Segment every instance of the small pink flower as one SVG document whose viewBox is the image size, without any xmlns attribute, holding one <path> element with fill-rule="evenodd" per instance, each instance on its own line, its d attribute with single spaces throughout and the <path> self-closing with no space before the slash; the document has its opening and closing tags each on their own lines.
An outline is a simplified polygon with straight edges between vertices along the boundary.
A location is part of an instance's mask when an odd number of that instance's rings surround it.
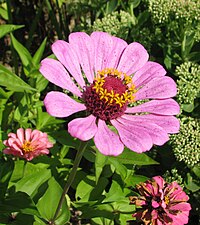
<svg viewBox="0 0 200 225">
<path fill-rule="evenodd" d="M 9 133 L 8 136 L 9 138 L 2 143 L 8 147 L 2 151 L 6 154 L 11 154 L 18 157 L 24 158 L 29 161 L 36 157 L 40 155 L 46 154 L 50 154 L 48 148 L 50 148 L 54 145 L 48 140 L 47 134 L 42 132 L 38 130 L 34 130 L 28 129 L 19 128 L 16 133 Z"/>
<path fill-rule="evenodd" d="M 146 225 L 183 225 L 188 223 L 189 211 L 191 210 L 191 206 L 188 202 L 189 198 L 179 185 L 178 186 L 177 182 L 167 183 L 163 180 L 163 178 L 159 176 L 152 177 L 152 179 L 140 184 L 136 186 L 140 195 L 139 197 L 134 196 L 129 198 L 131 203 L 141 207 L 133 216 L 137 218 L 137 220 L 142 221 Z"/>
<path fill-rule="evenodd" d="M 104 32 L 93 32 L 90 36 L 83 32 L 77 32 L 69 35 L 69 42 L 58 40 L 52 46 L 52 50 L 58 60 L 48 58 L 44 59 L 41 63 L 40 71 L 46 79 L 58 86 L 72 93 L 68 95 L 57 91 L 52 91 L 46 95 L 44 102 L 47 112 L 51 115 L 57 117 L 67 117 L 77 112 L 85 111 L 85 115 L 80 118 L 73 119 L 68 125 L 68 131 L 72 136 L 81 140 L 86 141 L 93 138 L 96 146 L 103 155 L 118 155 L 122 153 L 125 146 L 134 151 L 140 153 L 150 150 L 153 145 L 162 145 L 169 140 L 168 133 L 177 133 L 179 130 L 179 121 L 173 116 L 179 113 L 179 105 L 171 98 L 176 95 L 177 91 L 175 82 L 170 77 L 166 76 L 166 71 L 161 65 L 155 62 L 148 61 L 149 55 L 143 46 L 136 42 L 132 43 L 128 45 L 125 41 L 119 38 L 111 36 Z M 141 104 L 140 100 L 148 101 Z M 116 129 L 109 129 L 112 125 Z"/>
</svg>

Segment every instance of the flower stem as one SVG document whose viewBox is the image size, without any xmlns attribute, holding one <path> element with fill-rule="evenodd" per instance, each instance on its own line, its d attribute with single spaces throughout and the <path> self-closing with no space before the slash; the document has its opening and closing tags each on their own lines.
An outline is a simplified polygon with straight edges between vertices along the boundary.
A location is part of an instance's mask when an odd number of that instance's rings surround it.
<svg viewBox="0 0 200 225">
<path fill-rule="evenodd" d="M 88 142 L 81 142 L 78 149 L 74 162 L 72 169 L 69 175 L 65 186 L 59 202 L 55 213 L 54 216 L 50 222 L 49 220 L 49 224 L 54 225 L 54 223 L 59 213 L 63 203 L 65 199 L 65 195 L 66 195 L 74 179 L 81 160 L 85 149 L 86 149 L 87 143 Z"/>
</svg>

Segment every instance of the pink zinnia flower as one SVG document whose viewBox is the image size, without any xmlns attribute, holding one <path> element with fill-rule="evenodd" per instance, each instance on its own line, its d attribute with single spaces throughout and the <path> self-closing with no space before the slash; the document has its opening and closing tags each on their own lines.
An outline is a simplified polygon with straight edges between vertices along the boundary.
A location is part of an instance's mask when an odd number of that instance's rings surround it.
<svg viewBox="0 0 200 225">
<path fill-rule="evenodd" d="M 177 91 L 175 82 L 169 77 L 165 76 L 166 72 L 162 66 L 155 62 L 148 61 L 149 56 L 144 47 L 140 44 L 135 42 L 128 45 L 125 41 L 119 38 L 111 36 L 103 32 L 93 32 L 90 36 L 83 32 L 78 32 L 69 34 L 69 42 L 58 40 L 52 46 L 52 50 L 58 60 L 48 58 L 44 59 L 41 63 L 40 71 L 46 79 L 76 96 L 76 101 L 70 95 L 56 91 L 49 92 L 44 99 L 44 103 L 49 114 L 56 117 L 67 117 L 77 112 L 86 111 L 85 117 L 72 120 L 68 125 L 68 132 L 74 137 L 84 141 L 94 138 L 95 145 L 103 155 L 117 155 L 121 154 L 125 146 L 134 151 L 140 153 L 150 150 L 153 144 L 162 145 L 169 140 L 168 133 L 177 133 L 179 129 L 179 122 L 173 115 L 179 114 L 179 105 L 171 97 L 175 96 Z M 137 103 L 140 100 L 145 100 L 154 99 L 142 104 Z M 138 104 L 137 106 L 131 107 L 131 103 Z M 115 130 L 111 129 L 110 126 L 114 126 Z"/>
<path fill-rule="evenodd" d="M 48 148 L 50 148 L 54 145 L 48 140 L 47 134 L 42 132 L 38 130 L 34 130 L 28 129 L 19 128 L 16 133 L 9 133 L 8 135 L 8 139 L 2 143 L 8 147 L 2 151 L 6 154 L 11 154 L 15 156 L 23 158 L 29 161 L 36 157 L 40 155 L 46 154 L 50 154 Z"/>
<path fill-rule="evenodd" d="M 152 179 L 138 185 L 136 185 L 140 195 L 139 197 L 134 196 L 130 198 L 131 204 L 135 204 L 137 206 L 141 206 L 141 208 L 132 216 L 137 218 L 137 220 L 141 221 L 146 225 L 183 225 L 188 223 L 189 211 L 191 210 L 191 206 L 188 202 L 189 198 L 179 185 L 178 186 L 177 182 L 167 183 L 163 180 L 163 178 L 159 176 L 152 177 Z"/>
</svg>

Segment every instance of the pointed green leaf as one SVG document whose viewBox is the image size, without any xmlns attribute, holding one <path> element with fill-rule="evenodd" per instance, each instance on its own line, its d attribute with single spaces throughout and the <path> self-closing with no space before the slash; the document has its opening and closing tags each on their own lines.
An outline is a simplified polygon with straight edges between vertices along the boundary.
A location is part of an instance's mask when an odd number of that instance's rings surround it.
<svg viewBox="0 0 200 225">
<path fill-rule="evenodd" d="M 88 201 L 90 196 L 91 191 L 94 189 L 95 185 L 95 177 L 89 175 L 87 176 L 81 181 L 77 187 L 76 192 L 76 199 L 81 199 L 81 201 Z"/>
<path fill-rule="evenodd" d="M 44 195 L 40 198 L 38 202 L 37 207 L 42 217 L 43 218 L 49 221 L 53 218 L 57 207 L 61 196 L 63 191 L 62 189 L 55 179 L 53 177 L 49 180 L 48 184 L 48 188 Z M 70 217 L 70 213 L 68 207 L 66 199 L 65 199 L 55 223 L 58 224 L 65 224 L 69 221 Z"/>
<path fill-rule="evenodd" d="M 12 161 L 8 161 L 0 160 L 0 199 L 3 199 L 7 189 L 9 181 L 13 172 L 14 166 L 14 162 Z"/>
<path fill-rule="evenodd" d="M 123 200 L 125 197 L 124 193 L 120 184 L 114 180 L 112 182 L 111 188 L 110 186 L 109 192 L 105 194 L 106 198 L 103 201 L 103 203 L 108 202 L 114 202 L 119 200 Z"/>
<path fill-rule="evenodd" d="M 23 66 L 27 67 L 28 65 L 30 68 L 28 69 L 32 69 L 31 67 L 33 67 L 32 58 L 32 57 L 28 50 L 15 38 L 13 34 L 11 34 L 11 37 L 12 43 L 15 49 L 19 55 L 20 58 L 22 62 Z"/>
<path fill-rule="evenodd" d="M 127 175 L 127 168 L 121 163 L 123 162 L 119 162 L 121 161 L 117 159 L 119 158 L 113 157 L 109 157 L 108 160 L 109 163 L 115 167 L 115 172 L 121 176 L 124 181 Z"/>
<path fill-rule="evenodd" d="M 33 172 L 33 173 L 27 176 L 26 176 L 19 181 L 15 184 L 16 188 L 16 191 L 21 191 L 26 193 L 30 196 L 34 196 L 34 195 L 40 186 L 44 183 L 51 177 L 51 173 L 50 170 L 46 169 L 42 169 L 36 172 Z"/>
<path fill-rule="evenodd" d="M 102 171 L 104 166 L 105 166 L 108 159 L 108 157 L 102 154 L 97 150 L 96 151 L 95 165 L 95 169 L 96 183 L 97 183 Z"/>
<path fill-rule="evenodd" d="M 40 46 L 36 52 L 33 57 L 33 61 L 35 65 L 38 65 L 40 62 L 45 49 L 47 38 L 45 38 Z"/>
<path fill-rule="evenodd" d="M 5 67 L 4 66 L 0 64 L 0 83 L 1 85 L 6 87 L 9 91 L 10 90 L 17 92 L 25 92 L 23 91 L 29 92 L 36 91 L 36 89 L 35 89 L 30 86 L 19 77 L 15 74 L 13 73 Z"/>
<path fill-rule="evenodd" d="M 122 154 L 116 157 L 118 160 L 124 164 L 142 165 L 150 165 L 159 164 L 159 163 L 152 159 L 144 153 L 137 153 L 130 150 L 126 148 L 125 148 Z"/>
<path fill-rule="evenodd" d="M 0 15 L 3 19 L 8 20 L 8 10 L 7 10 L 2 7 L 0 7 Z"/>
<path fill-rule="evenodd" d="M 6 35 L 6 34 L 11 32 L 17 29 L 19 29 L 25 26 L 23 25 L 18 25 L 6 24 L 2 24 L 4 25 L 0 25 L 0 38 L 1 38 Z"/>
<path fill-rule="evenodd" d="M 39 214 L 36 207 L 34 203 L 31 199 L 26 193 L 21 192 L 17 192 L 13 194 L 12 195 L 7 197 L 4 201 L 0 202 L 0 214 L 3 213 L 20 212 L 25 213 L 23 214 L 39 215 Z"/>
</svg>

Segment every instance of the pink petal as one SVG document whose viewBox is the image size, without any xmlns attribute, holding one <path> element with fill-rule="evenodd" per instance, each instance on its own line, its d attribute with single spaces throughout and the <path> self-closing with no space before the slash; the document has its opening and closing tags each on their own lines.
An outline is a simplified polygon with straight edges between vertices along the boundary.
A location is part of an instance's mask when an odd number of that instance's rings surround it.
<svg viewBox="0 0 200 225">
<path fill-rule="evenodd" d="M 22 145 L 19 139 L 13 140 L 15 141 L 11 140 L 10 142 L 10 138 L 8 141 L 9 145 L 10 148 L 15 150 L 16 151 L 21 152 Z"/>
<path fill-rule="evenodd" d="M 160 100 L 153 100 L 142 104 L 134 107 L 131 107 L 127 108 L 126 113 L 133 113 L 146 112 L 163 115 L 176 115 L 180 113 L 180 107 L 178 103 L 175 100 L 171 99 L 164 99 Z"/>
<path fill-rule="evenodd" d="M 168 224 L 163 224 L 158 218 L 156 221 L 156 225 L 166 225 Z"/>
<path fill-rule="evenodd" d="M 184 212 L 174 215 L 173 214 L 169 214 L 169 215 L 173 221 L 173 225 L 181 225 L 188 224 L 189 216 L 189 211 L 184 211 Z"/>
<path fill-rule="evenodd" d="M 150 135 L 150 136 L 152 140 L 153 144 L 160 145 L 162 145 L 168 141 L 169 139 L 167 132 L 162 128 L 158 126 L 158 125 L 154 123 L 148 122 L 145 121 L 141 122 L 140 118 L 136 116 L 124 115 L 121 118 L 117 119 L 120 123 L 124 124 L 125 127 L 127 123 L 128 124 L 135 129 L 141 129 Z"/>
<path fill-rule="evenodd" d="M 33 130 L 31 134 L 31 140 L 32 142 L 36 141 L 37 142 L 41 137 L 41 132 L 37 130 Z"/>
<path fill-rule="evenodd" d="M 112 125 L 117 129 L 121 140 L 125 146 L 126 146 L 135 152 L 140 153 L 150 150 L 150 149 L 152 146 L 153 145 L 152 140 L 149 134 L 143 128 L 139 127 L 129 126 L 131 125 L 127 123 L 126 125 L 121 123 L 116 120 L 111 120 Z"/>
<path fill-rule="evenodd" d="M 112 36 L 113 44 L 112 50 L 111 50 L 109 55 L 108 56 L 106 62 L 106 66 L 104 67 L 109 68 L 117 68 L 117 66 L 119 62 L 120 56 L 121 58 L 122 53 L 127 46 L 127 43 L 123 40 L 119 38 Z"/>
<path fill-rule="evenodd" d="M 70 45 L 70 44 L 64 41 L 60 40 L 57 40 L 52 46 L 52 50 L 54 54 L 55 54 L 57 58 L 67 69 L 75 79 L 79 85 L 83 88 L 85 86 L 85 82 L 82 75 L 81 70 L 79 63 L 78 57 L 73 49 Z"/>
<path fill-rule="evenodd" d="M 58 86 L 64 89 L 66 89 L 76 95 L 80 97 L 81 95 L 81 93 L 77 86 L 74 83 L 66 70 L 60 62 L 56 60 L 48 58 L 42 60 L 41 64 L 40 71 L 46 79 Z"/>
<path fill-rule="evenodd" d="M 156 201 L 152 200 L 152 206 L 153 208 L 157 208 L 161 205 Z"/>
<path fill-rule="evenodd" d="M 168 209 L 173 210 L 186 211 L 190 211 L 191 209 L 191 207 L 189 203 L 183 202 L 184 203 L 180 203 L 170 206 L 170 208 Z"/>
<path fill-rule="evenodd" d="M 15 149 L 13 149 L 7 148 L 3 150 L 3 153 L 6 154 L 11 154 L 15 156 L 19 156 L 19 157 L 23 155 L 23 153 L 22 152 Z"/>
<path fill-rule="evenodd" d="M 10 133 L 9 132 L 8 137 L 17 138 L 16 134 L 12 133 Z"/>
<path fill-rule="evenodd" d="M 139 100 L 153 98 L 161 99 L 173 97 L 177 94 L 176 84 L 172 78 L 165 76 L 163 77 L 157 77 L 153 79 L 136 92 L 136 96 L 135 100 Z"/>
<path fill-rule="evenodd" d="M 93 69 L 94 65 L 94 48 L 93 43 L 90 36 L 83 32 L 74 32 L 76 33 L 71 33 L 69 36 L 69 42 L 75 51 L 77 56 L 78 56 L 79 62 L 89 82 L 92 83 L 94 79 L 94 73 Z"/>
<path fill-rule="evenodd" d="M 96 146 L 101 153 L 105 155 L 111 155 L 116 156 L 122 153 L 124 148 L 124 146 L 120 140 L 118 135 L 114 132 L 109 129 L 104 121 L 99 119 L 98 124 L 98 129 L 96 135 L 95 133 L 94 141 Z"/>
<path fill-rule="evenodd" d="M 135 73 L 132 80 L 136 87 L 137 89 L 140 86 L 142 86 L 149 82 L 150 80 L 156 77 L 161 77 L 165 75 L 166 73 L 165 69 L 159 64 L 155 62 L 148 61 L 140 70 Z"/>
<path fill-rule="evenodd" d="M 44 100 L 44 104 L 48 113 L 53 116 L 58 117 L 66 117 L 73 114 L 74 113 L 85 110 L 86 109 L 85 105 L 77 102 L 71 98 L 67 95 L 63 93 L 54 91 L 50 91 L 46 96 Z"/>
<path fill-rule="evenodd" d="M 92 138 L 93 138 L 97 131 L 96 119 L 97 118 L 92 115 L 89 116 L 85 118 L 78 118 L 71 121 L 68 125 L 68 131 L 70 134 L 70 135 L 83 141 L 86 141 Z"/>
<path fill-rule="evenodd" d="M 32 130 L 29 128 L 25 130 L 25 137 L 26 141 L 30 141 L 31 137 Z"/>
<path fill-rule="evenodd" d="M 24 129 L 23 128 L 19 128 L 17 131 L 17 137 L 21 143 L 21 146 L 24 142 Z"/>
<path fill-rule="evenodd" d="M 120 59 L 119 64 L 117 68 L 118 70 L 127 74 L 128 75 L 130 75 L 134 73 L 144 66 L 147 61 L 149 57 L 148 53 L 142 45 L 136 42 L 129 44 L 125 49 Z"/>
<path fill-rule="evenodd" d="M 178 119 L 176 117 L 172 116 L 166 116 L 156 115 L 148 114 L 150 115 L 146 115 L 136 116 L 140 119 L 141 123 L 147 121 L 147 122 L 151 122 L 156 124 L 164 129 L 167 133 L 172 133 L 170 134 L 177 133 L 178 133 L 180 128 L 180 123 Z"/>
<path fill-rule="evenodd" d="M 152 179 L 156 182 L 159 187 L 159 188 L 161 191 L 164 187 L 165 182 L 163 178 L 160 176 L 154 176 Z"/>
<path fill-rule="evenodd" d="M 113 43 L 112 38 L 108 33 L 102 32 L 93 32 L 91 35 L 92 40 L 93 40 L 95 51 L 95 59 L 94 63 L 95 71 L 96 72 L 105 68 L 106 62 L 106 60 L 111 51 Z"/>
</svg>

